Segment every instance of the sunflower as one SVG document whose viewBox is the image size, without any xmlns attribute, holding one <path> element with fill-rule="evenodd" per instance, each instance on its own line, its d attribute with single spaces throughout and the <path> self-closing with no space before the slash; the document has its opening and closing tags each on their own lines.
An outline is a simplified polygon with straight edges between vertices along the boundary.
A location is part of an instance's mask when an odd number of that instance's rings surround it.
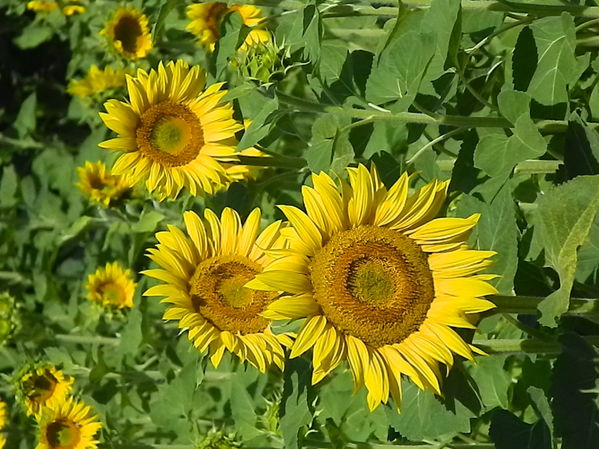
<svg viewBox="0 0 599 449">
<path fill-rule="evenodd" d="M 125 86 L 126 82 L 126 77 L 127 71 L 122 69 L 114 69 L 108 66 L 101 70 L 95 65 L 92 65 L 84 79 L 78 80 L 72 80 L 67 87 L 67 92 L 72 95 L 82 98 L 89 97 L 107 90 Z"/>
<path fill-rule="evenodd" d="M 83 193 L 89 196 L 91 200 L 100 204 L 106 207 L 123 197 L 131 191 L 131 183 L 126 176 L 114 175 L 110 173 L 104 163 L 100 161 L 96 162 L 86 161 L 84 166 L 77 169 L 79 175 L 80 181 L 77 185 Z"/>
<path fill-rule="evenodd" d="M 45 408 L 39 420 L 39 427 L 38 444 L 35 449 L 96 449 L 99 441 L 94 436 L 103 425 L 97 421 L 97 415 L 92 415 L 91 407 L 70 397 L 50 407 Z"/>
<path fill-rule="evenodd" d="M 133 280 L 131 270 L 122 268 L 118 262 L 107 263 L 104 268 L 100 267 L 94 273 L 89 275 L 86 287 L 88 291 L 88 299 L 105 307 L 122 309 L 133 307 L 133 300 L 136 284 Z"/>
<path fill-rule="evenodd" d="M 324 173 L 312 175 L 313 187 L 303 187 L 302 193 L 307 213 L 290 206 L 279 206 L 291 224 L 283 231 L 288 241 L 288 249 L 283 249 L 247 287 L 270 291 L 286 291 L 288 295 L 271 304 L 262 316 L 273 320 L 305 318 L 292 348 L 291 357 L 298 357 L 312 347 L 313 384 L 321 380 L 344 360 L 349 362 L 356 390 L 365 385 L 368 391 L 367 400 L 371 411 L 392 397 L 398 408 L 401 401 L 401 373 L 405 374 L 419 387 L 440 394 L 440 362 L 450 368 L 456 353 L 470 360 L 477 349 L 466 343 L 451 327 L 473 328 L 469 315 L 495 307 L 492 303 L 479 297 L 497 292 L 487 281 L 495 276 L 476 273 L 490 265 L 493 252 L 467 249 L 465 242 L 480 215 L 464 218 L 434 218 L 444 203 L 448 182 L 432 181 L 409 197 L 408 190 L 409 177 L 405 174 L 388 190 L 382 184 L 374 166 L 371 172 L 362 165 L 348 169 L 350 183 L 338 186 Z"/>
<path fill-rule="evenodd" d="M 251 5 L 234 5 L 227 7 L 226 3 L 220 2 L 209 2 L 207 3 L 195 4 L 187 6 L 187 16 L 192 20 L 185 29 L 198 37 L 198 45 L 207 46 L 210 50 L 214 50 L 215 44 L 220 37 L 220 28 L 222 21 L 227 14 L 232 13 L 239 13 L 244 24 L 249 27 L 257 27 L 263 19 L 259 8 Z M 253 33 L 259 30 L 252 30 L 248 35 L 243 45 L 250 45 L 256 42 L 264 42 L 264 33 L 269 33 L 261 29 L 262 33 Z"/>
<path fill-rule="evenodd" d="M 145 57 L 152 48 L 152 37 L 149 30 L 148 22 L 148 17 L 139 10 L 132 8 L 118 8 L 115 12 L 111 20 L 106 23 L 105 27 L 101 32 L 109 41 L 117 52 L 126 58 L 132 60 L 136 60 Z"/>
<path fill-rule="evenodd" d="M 187 187 L 193 196 L 205 193 L 211 194 L 230 182 L 224 168 L 218 160 L 233 160 L 236 146 L 235 133 L 243 127 L 233 118 L 233 109 L 231 103 L 220 103 L 227 90 L 221 90 L 222 83 L 212 85 L 204 90 L 205 76 L 198 66 L 189 67 L 184 61 L 180 60 L 175 63 L 170 62 L 165 66 L 160 64 L 157 71 L 152 70 L 148 73 L 139 69 L 136 77 L 126 77 L 131 104 L 112 99 L 104 104 L 108 112 L 99 114 L 108 128 L 118 133 L 120 137 L 103 142 L 100 147 L 126 152 L 114 163 L 113 172 L 117 174 L 129 174 L 135 183 L 144 180 L 148 192 L 156 191 L 160 199 L 176 197 L 183 187 Z"/>
<path fill-rule="evenodd" d="M 51 1 L 31 1 L 27 3 L 27 9 L 37 12 L 49 12 L 55 9 L 59 6 L 57 2 Z M 84 6 L 76 4 L 69 4 L 72 3 L 78 3 L 80 2 L 77 0 L 66 1 L 67 4 L 63 6 L 62 12 L 65 16 L 69 16 L 82 13 L 86 10 Z"/>
<path fill-rule="evenodd" d="M 7 413 L 6 409 L 7 407 L 5 402 L 1 400 L 0 401 L 0 430 L 1 430 L 6 426 L 7 418 Z"/>
<path fill-rule="evenodd" d="M 44 407 L 53 406 L 65 400 L 72 388 L 73 378 L 64 374 L 64 373 L 53 366 L 42 366 L 26 369 L 24 372 L 17 380 L 18 395 L 26 408 L 28 415 L 38 416 Z"/>
<path fill-rule="evenodd" d="M 277 248 L 280 240 L 281 222 L 275 222 L 259 233 L 261 213 L 259 209 L 254 210 L 243 225 L 236 211 L 225 207 L 220 220 L 211 210 L 205 210 L 203 221 L 193 212 L 184 212 L 184 218 L 187 235 L 174 226 L 169 226 L 168 231 L 155 234 L 159 242 L 156 248 L 149 250 L 149 257 L 162 268 L 147 270 L 142 273 L 164 282 L 145 291 L 144 296 L 167 296 L 163 301 L 172 305 L 164 313 L 164 320 L 178 320 L 179 328 L 188 330 L 188 337 L 200 352 L 208 350 L 214 367 L 218 366 L 226 349 L 242 361 L 246 360 L 260 371 L 265 372 L 271 362 L 283 369 L 284 354 L 281 344 L 289 344 L 288 336 L 273 336 L 269 326 L 269 321 L 259 315 L 277 297 L 276 293 L 248 289 L 243 286 L 261 271 L 267 260 L 266 252 Z"/>
</svg>

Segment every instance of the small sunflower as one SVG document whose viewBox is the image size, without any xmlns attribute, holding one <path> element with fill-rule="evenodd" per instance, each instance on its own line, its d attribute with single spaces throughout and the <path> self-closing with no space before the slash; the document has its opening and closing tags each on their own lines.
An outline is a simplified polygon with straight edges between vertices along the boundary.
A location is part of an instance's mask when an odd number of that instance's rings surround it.
<svg viewBox="0 0 599 449">
<path fill-rule="evenodd" d="M 122 69 L 115 69 L 109 66 L 101 70 L 96 65 L 92 65 L 84 79 L 78 80 L 72 80 L 67 87 L 67 91 L 70 95 L 85 98 L 101 93 L 109 89 L 124 87 L 126 83 L 126 77 L 127 71 Z"/>
<path fill-rule="evenodd" d="M 136 77 L 126 77 L 131 104 L 112 99 L 104 104 L 107 112 L 100 115 L 107 127 L 118 133 L 120 137 L 100 143 L 100 147 L 125 152 L 116 162 L 112 170 L 116 174 L 128 174 L 134 182 L 144 181 L 148 192 L 156 191 L 160 199 L 176 197 L 183 187 L 187 187 L 193 196 L 205 193 L 211 194 L 230 182 L 220 160 L 233 160 L 236 147 L 235 133 L 243 127 L 233 118 L 233 109 L 231 103 L 221 103 L 227 90 L 221 90 L 222 84 L 214 84 L 205 89 L 205 76 L 198 66 L 190 67 L 180 59 L 177 63 L 170 62 L 165 66 L 161 63 L 157 69 L 149 72 L 138 70 Z"/>
<path fill-rule="evenodd" d="M 464 244 L 479 217 L 478 213 L 468 218 L 434 218 L 444 203 L 448 182 L 432 181 L 409 197 L 408 192 L 409 177 L 405 174 L 387 191 L 373 166 L 371 173 L 363 165 L 348 169 L 350 183 L 339 186 L 325 173 L 312 175 L 313 187 L 303 187 L 302 193 L 307 213 L 290 206 L 279 206 L 290 222 L 290 227 L 284 230 L 288 245 L 247 287 L 271 291 L 285 291 L 289 294 L 269 306 L 263 316 L 269 319 L 305 319 L 292 348 L 291 357 L 297 357 L 312 348 L 313 371 L 312 382 L 316 384 L 343 361 L 347 359 L 357 389 L 365 385 L 368 391 L 367 400 L 371 411 L 392 397 L 398 408 L 401 401 L 401 374 L 407 375 L 419 387 L 440 394 L 440 362 L 451 368 L 456 353 L 470 360 L 477 349 L 466 343 L 452 328 L 473 328 L 471 315 L 495 307 L 481 296 L 497 293 L 486 281 L 496 276 L 477 273 L 490 265 L 494 252 L 470 250 Z"/>
<path fill-rule="evenodd" d="M 139 10 L 132 8 L 118 8 L 115 12 L 111 20 L 106 23 L 105 27 L 101 32 L 109 41 L 117 52 L 128 59 L 133 60 L 144 58 L 152 48 L 152 37 L 149 30 L 149 24 L 148 17 Z"/>
<path fill-rule="evenodd" d="M 0 401 L 0 430 L 4 429 L 6 425 L 7 421 L 7 406 L 5 402 L 1 400 Z"/>
<path fill-rule="evenodd" d="M 84 166 L 77 169 L 80 181 L 77 185 L 83 193 L 89 196 L 90 200 L 98 203 L 106 207 L 122 198 L 131 191 L 131 183 L 125 176 L 115 175 L 111 174 L 103 162 L 99 161 L 95 162 L 86 161 Z"/>
<path fill-rule="evenodd" d="M 211 210 L 205 210 L 203 221 L 193 212 L 184 212 L 184 219 L 187 235 L 174 226 L 169 226 L 168 231 L 155 234 L 159 242 L 156 248 L 149 250 L 149 257 L 162 268 L 147 270 L 142 273 L 165 282 L 146 290 L 144 296 L 167 296 L 163 301 L 172 305 L 164 313 L 164 320 L 178 320 L 179 328 L 188 330 L 188 337 L 200 352 L 208 350 L 214 367 L 218 366 L 226 349 L 242 360 L 246 360 L 263 373 L 271 363 L 283 368 L 284 354 L 281 344 L 290 344 L 287 336 L 274 336 L 270 330 L 269 321 L 260 315 L 276 297 L 276 293 L 252 290 L 243 286 L 261 271 L 267 260 L 266 252 L 277 248 L 281 223 L 276 221 L 259 234 L 261 213 L 259 209 L 254 210 L 243 225 L 236 211 L 226 208 L 219 219 Z"/>
<path fill-rule="evenodd" d="M 48 407 L 53 406 L 65 400 L 72 388 L 73 378 L 64 374 L 62 371 L 52 366 L 40 366 L 26 369 L 23 373 L 17 380 L 17 387 L 18 395 L 25 407 L 28 415 L 38 416 L 44 407 Z"/>
<path fill-rule="evenodd" d="M 214 51 L 215 44 L 220 37 L 220 26 L 225 16 L 230 13 L 239 13 L 244 24 L 249 27 L 255 27 L 259 25 L 262 20 L 261 10 L 255 6 L 249 5 L 234 5 L 227 7 L 226 3 L 220 2 L 209 2 L 207 3 L 195 4 L 187 6 L 187 15 L 191 20 L 186 29 L 198 38 L 198 44 L 205 46 Z M 250 45 L 255 42 L 264 42 L 265 34 L 267 31 L 262 30 L 258 33 L 254 33 L 259 30 L 252 30 L 248 35 L 243 45 Z"/>
<path fill-rule="evenodd" d="M 49 12 L 55 9 L 59 6 L 57 2 L 51 1 L 31 1 L 27 3 L 27 9 L 37 12 Z M 84 6 L 76 3 L 81 3 L 77 0 L 73 0 L 69 1 L 65 1 L 62 10 L 62 11 L 65 16 L 70 16 L 83 13 L 86 10 Z"/>
<path fill-rule="evenodd" d="M 107 263 L 104 268 L 100 267 L 94 273 L 89 275 L 86 287 L 88 291 L 88 299 L 105 307 L 123 309 L 133 307 L 133 300 L 136 284 L 133 280 L 131 270 L 122 268 L 118 262 Z"/>
<path fill-rule="evenodd" d="M 103 425 L 97 421 L 97 415 L 93 415 L 91 407 L 70 397 L 50 407 L 45 408 L 39 420 L 39 427 L 38 444 L 35 449 L 96 449 L 99 442 L 94 436 Z"/>
</svg>

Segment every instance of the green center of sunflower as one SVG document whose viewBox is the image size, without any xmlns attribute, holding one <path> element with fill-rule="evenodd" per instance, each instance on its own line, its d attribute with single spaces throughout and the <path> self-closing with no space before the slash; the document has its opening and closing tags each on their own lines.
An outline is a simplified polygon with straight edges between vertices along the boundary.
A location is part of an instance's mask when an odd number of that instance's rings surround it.
<svg viewBox="0 0 599 449">
<path fill-rule="evenodd" d="M 137 40 L 143 33 L 139 22 L 134 16 L 123 16 L 114 27 L 114 38 L 116 41 L 120 41 L 122 47 L 125 52 L 134 53 L 137 51 Z"/>
<path fill-rule="evenodd" d="M 125 296 L 125 292 L 123 290 L 121 286 L 113 282 L 108 282 L 100 288 L 102 296 L 104 302 L 114 305 L 118 305 L 122 303 Z"/>
<path fill-rule="evenodd" d="M 259 315 L 278 296 L 273 292 L 256 291 L 243 286 L 263 270 L 259 264 L 245 257 L 234 255 L 212 257 L 203 261 L 199 264 L 190 282 L 190 293 L 194 309 L 221 331 L 225 330 L 234 333 L 248 334 L 261 332 L 268 326 L 268 321 Z"/>
<path fill-rule="evenodd" d="M 70 420 L 66 419 L 60 419 L 50 423 L 47 427 L 46 432 L 46 438 L 51 449 L 74 449 L 80 441 L 81 434 L 77 425 Z"/>
<path fill-rule="evenodd" d="M 321 307 L 325 316 L 337 329 L 360 339 L 371 346 L 377 347 L 400 342 L 419 329 L 434 298 L 434 284 L 427 256 L 413 240 L 397 231 L 373 226 L 362 226 L 354 229 L 338 233 L 316 254 L 310 267 L 315 300 Z"/>
<path fill-rule="evenodd" d="M 136 131 L 136 142 L 141 152 L 147 157 L 161 165 L 171 167 L 186 165 L 198 156 L 204 143 L 203 132 L 199 119 L 186 105 L 173 103 L 167 101 L 156 104 L 143 113 Z"/>
</svg>

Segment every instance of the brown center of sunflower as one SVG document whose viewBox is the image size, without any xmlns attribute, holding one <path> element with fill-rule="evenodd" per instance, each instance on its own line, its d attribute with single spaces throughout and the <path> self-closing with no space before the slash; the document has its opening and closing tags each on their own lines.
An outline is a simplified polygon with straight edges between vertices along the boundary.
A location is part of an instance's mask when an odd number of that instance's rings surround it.
<svg viewBox="0 0 599 449">
<path fill-rule="evenodd" d="M 257 263 L 245 257 L 234 255 L 213 257 L 201 262 L 198 266 L 190 282 L 190 293 L 194 309 L 220 330 L 233 333 L 248 334 L 261 332 L 268 326 L 268 321 L 259 315 L 276 297 L 276 293 L 247 289 L 244 285 L 262 271 L 262 267 Z"/>
<path fill-rule="evenodd" d="M 338 330 L 358 338 L 374 347 L 401 342 L 420 327 L 434 298 L 434 284 L 426 255 L 414 241 L 398 232 L 376 226 L 363 226 L 336 234 L 315 256 L 310 267 L 315 299 L 322 309 L 325 316 Z"/>
<path fill-rule="evenodd" d="M 68 419 L 63 418 L 52 422 L 46 427 L 46 438 L 51 449 L 72 449 L 77 446 L 81 439 L 81 433 L 78 425 Z"/>
<path fill-rule="evenodd" d="M 44 402 L 52 396 L 59 380 L 50 372 L 46 370 L 41 374 L 33 374 L 26 382 L 25 388 L 28 392 L 27 397 L 34 402 L 38 404 Z"/>
<path fill-rule="evenodd" d="M 123 16 L 114 27 L 114 39 L 121 42 L 121 46 L 125 52 L 134 53 L 137 51 L 137 42 L 139 37 L 143 35 L 143 31 L 139 22 L 135 17 L 129 16 Z"/>
<path fill-rule="evenodd" d="M 198 117 L 185 105 L 164 101 L 153 106 L 143 113 L 136 131 L 136 141 L 139 149 L 145 156 L 162 165 L 172 167 L 186 165 L 197 157 L 204 142 L 203 131 Z"/>
</svg>

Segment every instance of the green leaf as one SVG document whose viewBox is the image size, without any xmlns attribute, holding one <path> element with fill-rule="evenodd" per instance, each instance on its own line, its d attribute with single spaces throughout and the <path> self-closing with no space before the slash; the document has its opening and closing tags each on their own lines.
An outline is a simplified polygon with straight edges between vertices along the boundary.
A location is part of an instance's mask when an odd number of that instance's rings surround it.
<svg viewBox="0 0 599 449">
<path fill-rule="evenodd" d="M 506 357 L 494 355 L 495 356 L 480 358 L 477 364 L 470 365 L 468 371 L 475 381 L 479 391 L 483 405 L 487 411 L 496 407 L 509 408 L 508 391 L 512 381 L 510 374 L 504 368 Z"/>
<path fill-rule="evenodd" d="M 152 210 L 144 210 L 140 216 L 139 221 L 131 226 L 132 231 L 140 233 L 147 232 L 154 232 L 159 224 L 165 217 L 164 215 L 156 211 Z"/>
<path fill-rule="evenodd" d="M 575 55 L 576 41 L 575 26 L 573 17 L 565 12 L 559 17 L 547 17 L 539 20 L 535 20 L 531 26 L 534 35 L 539 57 L 537 68 L 531 80 L 528 91 L 534 100 L 546 106 L 562 103 L 567 103 L 569 99 L 568 88 L 576 81 L 577 73 L 577 63 Z"/>
<path fill-rule="evenodd" d="M 578 177 L 549 191 L 538 199 L 538 208 L 535 214 L 534 223 L 535 228 L 534 239 L 539 246 L 545 250 L 545 264 L 553 269 L 558 273 L 560 280 L 560 287 L 541 302 L 538 307 L 541 314 L 540 323 L 546 326 L 556 327 L 556 318 L 568 310 L 570 293 L 575 277 L 577 262 L 577 250 L 586 241 L 593 222 L 599 210 L 599 175 Z"/>
<path fill-rule="evenodd" d="M 54 31 L 49 25 L 42 24 L 38 22 L 33 22 L 22 30 L 21 35 L 14 39 L 14 43 L 21 49 L 28 49 L 33 48 L 52 38 Z"/>
<path fill-rule="evenodd" d="M 236 429 L 244 440 L 249 440 L 261 434 L 260 430 L 256 428 L 256 423 L 258 418 L 255 410 L 256 406 L 248 390 L 249 385 L 256 380 L 258 374 L 255 370 L 249 371 L 240 371 L 235 374 L 231 380 L 231 390 L 230 403 L 232 416 L 235 422 Z"/>
<path fill-rule="evenodd" d="M 517 39 L 512 56 L 512 70 L 513 86 L 515 90 L 524 92 L 528 89 L 536 69 L 538 61 L 537 49 L 532 30 L 527 26 L 522 28 Z"/>
<path fill-rule="evenodd" d="M 420 87 L 421 82 L 429 64 L 435 53 L 435 39 L 433 34 L 409 32 L 400 36 L 387 47 L 383 51 L 378 59 L 378 63 L 374 64 L 366 85 L 366 100 L 376 104 L 382 104 L 397 100 L 405 111 L 412 103 Z"/>
<path fill-rule="evenodd" d="M 506 410 L 499 410 L 493 414 L 489 431 L 489 435 L 494 444 L 496 449 L 551 449 L 551 443 L 548 430 L 544 423 L 527 424 L 515 415 Z"/>
<path fill-rule="evenodd" d="M 21 105 L 19 112 L 13 125 L 17 131 L 18 135 L 22 138 L 30 134 L 36 129 L 36 115 L 37 97 L 35 92 L 31 93 Z"/>
<path fill-rule="evenodd" d="M 346 127 L 350 125 L 351 119 L 345 115 L 335 114 L 327 114 L 318 118 L 314 123 L 312 129 L 312 139 L 310 143 L 310 147 L 304 152 L 304 157 L 311 171 L 317 173 L 321 171 L 327 171 L 332 170 L 338 172 L 342 172 L 344 167 L 352 161 L 354 157 L 353 149 L 349 141 L 349 135 Z"/>
<path fill-rule="evenodd" d="M 2 177 L 0 181 L 0 207 L 4 208 L 8 208 L 14 206 L 17 201 L 16 195 L 17 189 L 17 175 L 13 166 L 4 166 L 2 173 Z"/>
<path fill-rule="evenodd" d="M 549 431 L 549 437 L 550 441 L 553 441 L 553 414 L 547 397 L 545 393 L 542 389 L 532 386 L 531 386 L 526 390 L 529 395 L 533 406 L 535 410 L 540 417 L 545 423 Z"/>
<path fill-rule="evenodd" d="M 544 154 L 547 149 L 547 144 L 529 115 L 529 98 L 526 94 L 514 91 L 506 91 L 501 93 L 498 99 L 500 110 L 504 116 L 514 124 L 513 133 L 510 137 L 502 134 L 490 134 L 481 138 L 476 150 L 474 160 L 475 166 L 491 176 L 500 176 L 510 172 L 516 164 L 527 159 L 536 158 Z"/>
<path fill-rule="evenodd" d="M 308 406 L 308 390 L 310 383 L 310 371 L 308 363 L 304 359 L 296 358 L 288 361 L 285 368 L 283 394 L 281 399 L 280 414 L 280 430 L 285 444 L 283 445 L 288 449 L 298 449 L 298 437 L 301 428 L 309 424 L 312 419 L 312 415 Z"/>
<path fill-rule="evenodd" d="M 405 379 L 402 383 L 403 393 L 403 400 L 401 406 L 401 413 L 398 414 L 390 409 L 386 409 L 390 425 L 409 440 L 418 441 L 452 435 L 462 432 L 470 432 L 470 417 L 474 415 L 459 402 L 455 401 L 453 409 L 447 406 L 431 392 L 419 390 L 415 385 Z"/>
<path fill-rule="evenodd" d="M 276 98 L 270 99 L 260 96 L 260 98 L 253 98 L 254 102 L 253 107 L 259 106 L 260 108 L 254 115 L 247 113 L 244 109 L 244 116 L 253 118 L 250 125 L 244 133 L 238 145 L 238 151 L 254 146 L 262 139 L 267 136 L 275 123 L 274 117 L 277 115 L 278 101 Z"/>
<path fill-rule="evenodd" d="M 142 315 L 139 307 L 133 307 L 128 313 L 127 322 L 121 333 L 120 343 L 118 349 L 119 352 L 124 355 L 134 355 L 138 350 L 143 340 L 142 329 Z"/>
</svg>

